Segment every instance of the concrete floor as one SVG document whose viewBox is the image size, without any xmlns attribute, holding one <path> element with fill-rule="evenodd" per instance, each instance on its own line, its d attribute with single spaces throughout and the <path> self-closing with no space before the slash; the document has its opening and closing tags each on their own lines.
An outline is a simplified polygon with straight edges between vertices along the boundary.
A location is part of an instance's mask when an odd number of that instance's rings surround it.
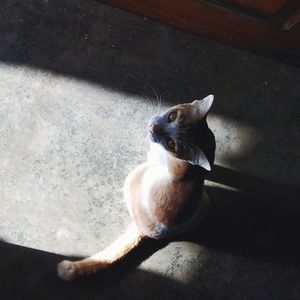
<svg viewBox="0 0 300 300">
<path fill-rule="evenodd" d="M 5 0 L 0 3 L 0 203 L 0 299 L 300 299 L 300 248 L 298 244 L 300 221 L 299 164 L 300 96 L 300 69 L 214 42 L 163 24 L 93 1 L 68 0 L 38 1 Z M 64 257 L 80 257 L 92 254 L 101 249 L 121 233 L 130 221 L 122 197 L 122 185 L 127 173 L 145 158 L 148 146 L 146 126 L 149 117 L 175 103 L 191 101 L 211 93 L 215 93 L 215 103 L 208 121 L 217 138 L 216 165 L 207 182 L 207 188 L 212 200 L 210 212 L 201 227 L 171 241 L 148 243 L 117 267 L 99 275 L 69 283 L 61 282 L 55 275 L 56 263 Z M 156 101 L 155 92 L 163 99 L 161 105 Z"/>
</svg>

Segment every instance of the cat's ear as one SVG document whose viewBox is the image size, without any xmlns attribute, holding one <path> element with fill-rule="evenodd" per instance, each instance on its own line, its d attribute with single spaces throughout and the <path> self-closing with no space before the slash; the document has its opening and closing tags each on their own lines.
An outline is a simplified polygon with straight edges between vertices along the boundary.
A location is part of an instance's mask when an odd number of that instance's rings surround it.
<svg viewBox="0 0 300 300">
<path fill-rule="evenodd" d="M 191 103 L 192 106 L 196 107 L 198 113 L 200 118 L 202 118 L 206 116 L 212 105 L 214 99 L 214 95 L 208 95 L 208 96 L 201 100 L 196 100 Z"/>
<path fill-rule="evenodd" d="M 211 171 L 211 166 L 208 160 L 202 150 L 198 149 L 196 150 L 192 158 L 188 162 L 194 165 L 197 165 L 202 167 L 208 171 Z"/>
</svg>

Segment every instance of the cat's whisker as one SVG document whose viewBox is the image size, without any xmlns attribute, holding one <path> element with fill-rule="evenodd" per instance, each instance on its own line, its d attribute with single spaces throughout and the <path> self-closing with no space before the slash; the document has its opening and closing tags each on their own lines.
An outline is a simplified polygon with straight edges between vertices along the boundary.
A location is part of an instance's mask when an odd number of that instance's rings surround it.
<svg viewBox="0 0 300 300">
<path fill-rule="evenodd" d="M 135 89 L 133 89 L 131 90 L 142 98 L 142 100 L 146 105 L 151 107 L 152 106 L 152 102 L 150 98 L 144 93 L 139 90 Z"/>
<path fill-rule="evenodd" d="M 158 95 L 152 86 L 151 88 L 152 90 L 155 95 L 157 102 L 157 113 L 159 113 L 161 109 L 161 99 L 160 101 Z"/>
<path fill-rule="evenodd" d="M 187 145 L 184 143 L 182 143 L 183 146 L 185 151 L 187 151 Z"/>
</svg>

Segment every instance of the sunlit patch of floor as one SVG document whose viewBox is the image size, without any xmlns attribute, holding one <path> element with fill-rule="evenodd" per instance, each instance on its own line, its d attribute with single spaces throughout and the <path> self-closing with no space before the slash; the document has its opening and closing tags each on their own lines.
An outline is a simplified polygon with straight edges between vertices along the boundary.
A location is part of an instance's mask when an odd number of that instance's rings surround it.
<svg viewBox="0 0 300 300">
<path fill-rule="evenodd" d="M 110 242 L 122 232 L 129 222 L 129 217 L 122 199 L 122 187 L 123 181 L 130 170 L 145 159 L 148 147 L 147 132 L 147 124 L 150 117 L 168 107 L 167 103 L 160 103 L 159 97 L 153 90 L 153 98 L 146 98 L 142 95 L 128 95 L 85 81 L 59 75 L 28 67 L 0 64 L 0 106 L 1 188 L 1 237 L 10 242 L 43 250 L 66 254 L 87 255 L 99 250 Z M 226 163 L 226 158 L 244 153 L 253 147 L 258 136 L 253 134 L 253 130 L 248 126 L 212 113 L 209 118 L 209 123 L 216 136 L 217 144 L 217 164 Z"/>
</svg>

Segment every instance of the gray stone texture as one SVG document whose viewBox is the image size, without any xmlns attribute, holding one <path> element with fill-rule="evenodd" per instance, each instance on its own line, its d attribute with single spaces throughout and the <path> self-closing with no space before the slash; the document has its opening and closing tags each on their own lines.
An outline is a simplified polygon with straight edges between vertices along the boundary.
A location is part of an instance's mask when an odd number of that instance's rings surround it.
<svg viewBox="0 0 300 300">
<path fill-rule="evenodd" d="M 5 0 L 0 3 L 0 262 L 0 299 L 287 299 L 300 299 L 299 240 L 300 217 L 299 171 L 300 127 L 300 69 L 241 50 L 236 49 L 95 1 L 71 0 Z M 55 271 L 56 263 L 65 257 L 81 257 L 93 254 L 115 239 L 125 228 L 130 221 L 122 196 L 123 181 L 130 170 L 145 159 L 148 147 L 147 122 L 150 117 L 177 103 L 198 99 L 211 93 L 215 94 L 215 102 L 208 120 L 217 140 L 216 165 L 206 184 L 212 203 L 208 216 L 199 228 L 172 240 L 154 242 L 150 241 L 113 269 L 91 277 L 67 283 L 57 279 Z"/>
</svg>

